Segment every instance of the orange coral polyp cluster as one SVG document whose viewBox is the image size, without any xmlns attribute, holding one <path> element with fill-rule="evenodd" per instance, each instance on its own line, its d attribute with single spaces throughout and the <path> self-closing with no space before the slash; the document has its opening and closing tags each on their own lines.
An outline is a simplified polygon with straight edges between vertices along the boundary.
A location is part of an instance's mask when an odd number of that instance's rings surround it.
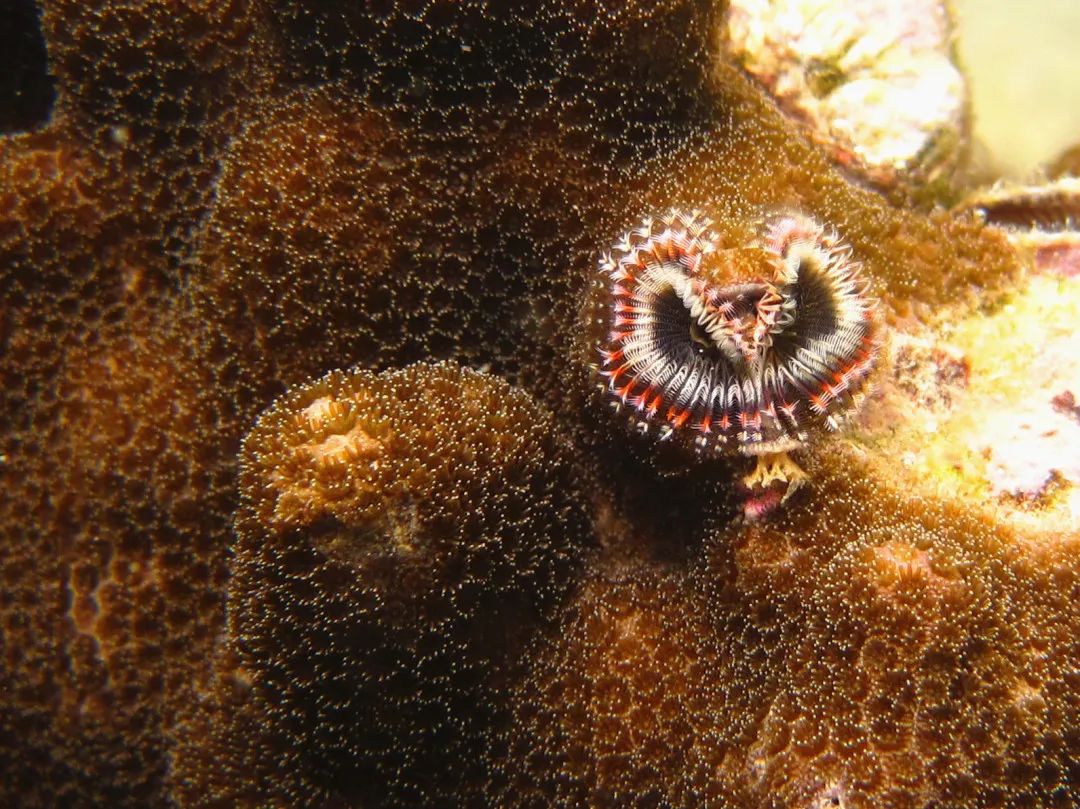
<svg viewBox="0 0 1080 809">
<path fill-rule="evenodd" d="M 807 440 L 807 426 L 815 420 L 834 430 L 840 417 L 858 406 L 860 388 L 873 367 L 876 349 L 873 303 L 850 251 L 838 237 L 804 215 L 782 215 L 768 226 L 760 248 L 744 248 L 761 254 L 773 280 L 734 278 L 726 266 L 735 250 L 721 248 L 719 236 L 709 230 L 711 222 L 698 212 L 673 212 L 661 220 L 648 219 L 625 236 L 601 262 L 605 294 L 610 302 L 609 332 L 598 350 L 602 363 L 599 371 L 612 404 L 632 407 L 641 432 L 656 424 L 661 440 L 685 430 L 695 434 L 693 444 L 698 450 L 755 454 L 788 450 Z"/>
</svg>

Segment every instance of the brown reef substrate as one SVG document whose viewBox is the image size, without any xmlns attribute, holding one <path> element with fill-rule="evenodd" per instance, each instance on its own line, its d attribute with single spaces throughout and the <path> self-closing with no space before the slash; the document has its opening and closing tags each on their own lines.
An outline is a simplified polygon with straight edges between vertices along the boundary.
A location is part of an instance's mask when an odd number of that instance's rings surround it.
<svg viewBox="0 0 1080 809">
<path fill-rule="evenodd" d="M 735 525 L 731 465 L 659 457 L 590 408 L 590 347 L 576 338 L 581 295 L 604 245 L 647 212 L 700 207 L 732 236 L 749 238 L 766 212 L 798 209 L 837 229 L 867 268 L 890 328 L 937 341 L 944 315 L 969 323 L 1013 292 L 1025 266 L 1005 235 L 968 214 L 902 208 L 840 173 L 718 49 L 719 8 L 704 2 L 520 3 L 512 9 L 454 2 L 368 4 L 62 2 L 45 2 L 42 26 L 58 94 L 48 121 L 0 140 L 0 476 L 0 802 L 24 806 L 411 804 L 758 806 L 1069 806 L 1078 799 L 1080 748 L 1080 574 L 1075 521 L 1007 516 L 978 491 L 941 489 L 905 460 L 909 412 L 850 434 L 813 443 L 800 458 L 813 480 L 773 522 Z M 239 474 L 240 445 L 261 411 L 337 367 L 372 368 L 369 384 L 459 371 L 386 370 L 446 359 L 485 368 L 420 411 L 397 411 L 419 446 L 447 439 L 445 514 L 427 525 L 407 507 L 377 509 L 337 543 L 332 522 L 299 532 L 250 507 L 260 484 Z M 526 437 L 530 480 L 564 479 L 492 557 L 455 551 L 503 522 L 513 484 L 499 450 Z M 430 560 L 386 592 L 356 571 L 355 545 L 379 535 Z M 305 456 L 335 493 L 351 463 L 371 463 L 380 435 L 351 433 Z M 478 417 L 457 406 L 462 388 L 488 390 L 513 413 Z M 527 593 L 540 574 L 545 603 L 518 605 L 509 629 L 493 618 L 510 603 L 487 592 Z M 285 515 L 322 507 L 308 478 Z M 916 387 L 930 407 L 944 407 L 949 381 Z M 266 455 L 269 478 L 300 468 Z M 543 548 L 569 561 L 544 574 Z M 392 581 L 397 574 L 389 552 L 376 561 Z M 433 535 L 456 538 L 441 550 L 424 543 Z"/>
</svg>

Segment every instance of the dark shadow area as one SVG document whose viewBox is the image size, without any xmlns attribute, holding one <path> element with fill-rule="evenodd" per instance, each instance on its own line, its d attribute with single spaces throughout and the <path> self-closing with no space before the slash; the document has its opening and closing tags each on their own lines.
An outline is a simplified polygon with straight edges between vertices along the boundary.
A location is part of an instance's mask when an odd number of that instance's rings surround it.
<svg viewBox="0 0 1080 809">
<path fill-rule="evenodd" d="M 40 9 L 34 0 L 0 0 L 0 134 L 35 129 L 44 125 L 50 116 L 56 93 L 54 79 L 48 72 L 47 51 L 40 24 Z"/>
</svg>

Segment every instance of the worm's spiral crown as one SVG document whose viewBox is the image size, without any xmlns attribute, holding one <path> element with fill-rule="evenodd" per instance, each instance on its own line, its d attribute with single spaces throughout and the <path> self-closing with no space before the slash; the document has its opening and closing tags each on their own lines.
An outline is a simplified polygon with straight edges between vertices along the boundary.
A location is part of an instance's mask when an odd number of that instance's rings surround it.
<svg viewBox="0 0 1080 809">
<path fill-rule="evenodd" d="M 668 217 L 647 219 L 624 237 L 600 263 L 606 334 L 598 348 L 605 396 L 616 410 L 628 409 L 641 432 L 655 431 L 662 440 L 680 435 L 701 451 L 759 453 L 786 451 L 806 441 L 810 427 L 837 428 L 842 418 L 860 405 L 877 350 L 876 307 L 850 249 L 836 235 L 808 217 L 789 213 L 767 222 L 759 246 L 726 249 L 701 213 L 673 211 Z M 737 277 L 748 263 L 764 270 L 759 276 Z"/>
</svg>

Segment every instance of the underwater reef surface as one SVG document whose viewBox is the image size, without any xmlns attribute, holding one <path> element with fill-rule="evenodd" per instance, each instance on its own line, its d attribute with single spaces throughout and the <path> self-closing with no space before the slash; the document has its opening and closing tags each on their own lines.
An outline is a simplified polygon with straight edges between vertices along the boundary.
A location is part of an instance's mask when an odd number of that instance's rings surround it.
<svg viewBox="0 0 1080 809">
<path fill-rule="evenodd" d="M 3 806 L 643 806 L 807 808 L 1071 807 L 1080 803 L 1080 429 L 1078 189 L 1069 175 L 1039 186 L 968 189 L 967 106 L 943 7 L 914 20 L 882 0 L 854 23 L 842 3 L 783 2 L 789 13 L 762 18 L 758 3 L 691 0 L 386 0 L 382 2 L 16 1 L 0 96 L 0 798 Z M 949 76 L 934 115 L 912 115 L 891 81 L 928 82 L 926 71 Z M 819 26 L 798 42 L 781 34 L 801 14 Z M 851 118 L 867 97 L 895 119 Z"/>
</svg>

